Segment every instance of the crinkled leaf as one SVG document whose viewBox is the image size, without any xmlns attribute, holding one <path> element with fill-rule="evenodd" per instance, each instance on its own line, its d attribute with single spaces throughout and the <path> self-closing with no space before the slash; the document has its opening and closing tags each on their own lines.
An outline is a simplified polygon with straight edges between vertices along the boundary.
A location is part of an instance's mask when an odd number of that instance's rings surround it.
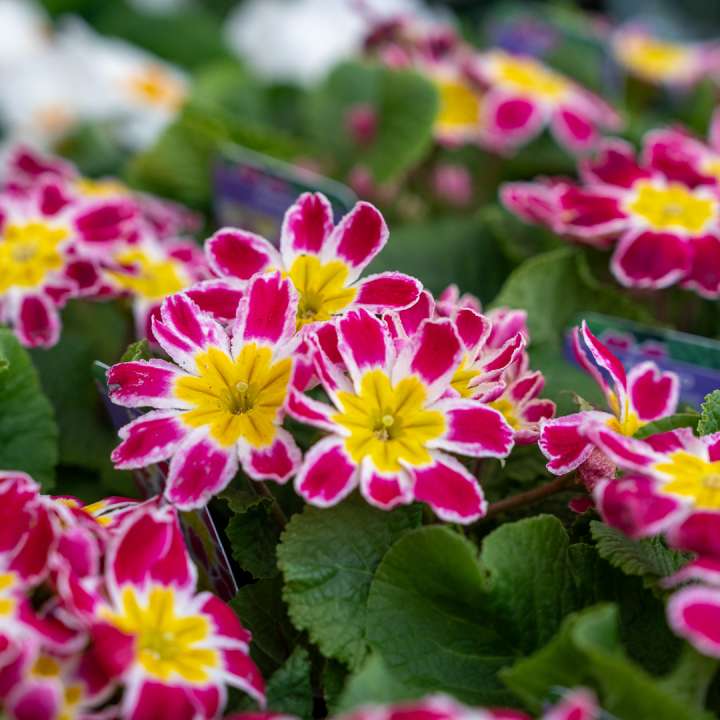
<svg viewBox="0 0 720 720">
<path fill-rule="evenodd" d="M 268 708 L 274 712 L 296 716 L 305 720 L 313 720 L 313 693 L 311 683 L 311 666 L 308 652 L 305 648 L 297 647 L 282 667 L 273 674 L 268 683 L 266 691 Z"/>
<path fill-rule="evenodd" d="M 353 668 L 359 666 L 366 654 L 366 603 L 371 581 L 375 570 L 390 546 L 409 529 L 418 526 L 421 512 L 417 507 L 403 507 L 388 513 L 372 508 L 359 497 L 354 496 L 331 509 L 318 509 L 309 506 L 290 520 L 278 548 L 278 562 L 285 579 L 284 598 L 288 604 L 290 617 L 297 628 L 306 630 L 325 656 L 337 659 Z"/>
<path fill-rule="evenodd" d="M 259 579 L 273 577 L 278 574 L 276 547 L 280 537 L 280 530 L 271 513 L 271 500 L 262 497 L 257 503 L 247 507 L 244 511 L 235 513 L 226 527 L 226 533 L 231 546 L 232 555 L 242 569 Z"/>
<path fill-rule="evenodd" d="M 677 571 L 689 559 L 687 554 L 669 549 L 660 537 L 633 540 L 618 530 L 601 522 L 592 521 L 591 530 L 599 555 L 627 575 L 639 576 L 652 583 Z"/>
<path fill-rule="evenodd" d="M 0 469 L 26 471 L 48 491 L 54 484 L 54 469 L 58 459 L 58 430 L 51 405 L 42 391 L 37 373 L 26 350 L 20 345 L 12 331 L 0 328 L 0 360 L 2 364 L 0 375 Z"/>
<path fill-rule="evenodd" d="M 702 406 L 702 410 L 700 419 L 697 429 L 700 436 L 714 433 L 720 431 L 720 390 L 716 390 L 706 396 Z"/>
<path fill-rule="evenodd" d="M 675 689 L 671 691 L 628 658 L 622 648 L 620 640 L 617 608 L 611 605 L 602 605 L 567 618 L 556 637 L 532 656 L 520 660 L 511 668 L 500 673 L 506 684 L 534 710 L 539 710 L 555 688 L 583 685 L 593 687 L 598 691 L 602 707 L 621 720 L 637 720 L 644 718 L 655 720 L 708 720 L 711 716 L 695 707 Z"/>
</svg>

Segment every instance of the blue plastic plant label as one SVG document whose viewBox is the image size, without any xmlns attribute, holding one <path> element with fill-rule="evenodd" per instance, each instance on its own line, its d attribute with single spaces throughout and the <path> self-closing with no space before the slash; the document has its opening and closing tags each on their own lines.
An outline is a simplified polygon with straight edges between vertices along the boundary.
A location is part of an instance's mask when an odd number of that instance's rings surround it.
<svg viewBox="0 0 720 720">
<path fill-rule="evenodd" d="M 303 168 L 236 146 L 227 146 L 215 163 L 213 180 L 214 188 L 214 208 L 218 226 L 240 227 L 260 235 L 278 244 L 284 212 L 305 192 L 323 192 L 331 202 L 336 218 L 348 212 L 357 200 L 356 195 L 347 186 Z"/>
</svg>

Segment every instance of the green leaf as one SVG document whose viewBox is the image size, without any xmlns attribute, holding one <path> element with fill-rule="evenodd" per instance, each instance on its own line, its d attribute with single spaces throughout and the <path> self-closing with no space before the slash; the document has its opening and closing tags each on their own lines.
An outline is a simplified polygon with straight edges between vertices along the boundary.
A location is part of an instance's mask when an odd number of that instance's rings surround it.
<svg viewBox="0 0 720 720">
<path fill-rule="evenodd" d="M 252 633 L 251 654 L 265 675 L 269 675 L 282 665 L 292 652 L 297 642 L 299 634 L 292 625 L 287 615 L 287 609 L 282 599 L 282 583 L 279 577 L 263 580 L 242 587 L 230 603 L 246 628 Z"/>
<path fill-rule="evenodd" d="M 390 546 L 409 529 L 418 526 L 421 512 L 417 507 L 406 507 L 387 512 L 372 508 L 359 497 L 354 496 L 331 509 L 319 509 L 308 506 L 303 512 L 294 516 L 287 526 L 277 551 L 279 564 L 285 579 L 284 597 L 289 607 L 289 614 L 295 626 L 308 632 L 312 640 L 326 657 L 335 658 L 355 669 L 366 656 L 367 644 L 365 634 L 367 597 L 375 570 Z"/>
<path fill-rule="evenodd" d="M 232 555 L 242 569 L 250 573 L 256 578 L 270 578 L 278 574 L 276 547 L 280 537 L 280 529 L 271 512 L 271 501 L 267 498 L 259 498 L 257 503 L 247 507 L 244 511 L 234 514 L 227 526 L 226 533 L 231 546 Z"/>
<path fill-rule="evenodd" d="M 297 647 L 284 665 L 273 674 L 268 683 L 266 692 L 268 708 L 273 712 L 296 716 L 305 720 L 313 720 L 313 695 L 310 676 L 311 666 L 308 652 L 305 648 Z"/>
<path fill-rule="evenodd" d="M 690 412 L 681 412 L 644 425 L 633 436 L 639 439 L 644 439 L 652 435 L 685 427 L 691 427 L 695 432 L 702 417 L 698 413 Z"/>
<path fill-rule="evenodd" d="M 0 468 L 7 470 L 18 470 L 27 472 L 47 491 L 54 486 L 54 469 L 58 459 L 58 432 L 51 404 L 42 392 L 37 373 L 27 352 L 21 346 L 12 331 L 0 328 L 0 357 L 3 369 L 0 373 Z"/>
<path fill-rule="evenodd" d="M 599 692 L 601 704 L 608 712 L 621 720 L 709 720 L 710 715 L 693 706 L 686 697 L 665 688 L 663 684 L 640 668 L 625 655 L 620 643 L 617 609 L 610 604 L 592 608 L 568 618 L 555 638 L 531 657 L 519 660 L 513 667 L 502 672 L 501 676 L 508 686 L 534 710 L 539 710 L 555 688 L 583 685 L 593 687 Z"/>
<path fill-rule="evenodd" d="M 150 352 L 148 343 L 146 339 L 141 339 L 129 345 L 119 360 L 119 362 L 127 362 L 150 359 L 152 356 Z"/>
<path fill-rule="evenodd" d="M 496 676 L 500 669 L 512 663 L 515 658 L 542 645 L 555 633 L 564 615 L 576 609 L 582 601 L 580 593 L 582 574 L 569 551 L 568 537 L 558 519 L 548 516 L 541 516 L 501 526 L 485 538 L 479 559 L 474 544 L 446 527 L 425 527 L 405 535 L 388 551 L 373 580 L 368 603 L 368 639 L 397 680 L 414 692 L 446 691 L 471 704 L 504 704 L 511 700 Z"/>
<path fill-rule="evenodd" d="M 720 390 L 716 390 L 706 396 L 701 409 L 701 417 L 697 429 L 700 436 L 714 433 L 720 431 Z"/>
<path fill-rule="evenodd" d="M 661 538 L 657 537 L 633 540 L 618 530 L 598 521 L 592 521 L 591 530 L 599 555 L 627 575 L 639 576 L 652 583 L 673 574 L 688 561 L 689 555 L 669 549 Z"/>
</svg>

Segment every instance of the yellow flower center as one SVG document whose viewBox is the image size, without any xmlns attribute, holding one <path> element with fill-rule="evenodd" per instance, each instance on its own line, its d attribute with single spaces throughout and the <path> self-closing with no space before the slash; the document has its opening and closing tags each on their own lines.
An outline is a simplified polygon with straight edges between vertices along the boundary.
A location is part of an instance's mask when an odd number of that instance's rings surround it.
<svg viewBox="0 0 720 720">
<path fill-rule="evenodd" d="M 62 244 L 70 234 L 68 228 L 58 225 L 54 225 L 38 220 L 31 220 L 24 223 L 11 223 L 6 226 L 0 238 L 0 294 L 12 287 L 35 287 L 41 285 L 49 273 L 62 269 L 63 259 L 60 249 Z"/>
<path fill-rule="evenodd" d="M 566 96 L 571 87 L 570 83 L 563 77 L 533 59 L 508 55 L 498 55 L 494 62 L 494 73 L 497 81 L 509 88 L 522 94 L 531 96 L 540 100 L 553 101 L 559 101 Z"/>
<path fill-rule="evenodd" d="M 468 398 L 473 396 L 473 389 L 469 386 L 473 379 L 479 375 L 479 371 L 467 367 L 468 361 L 466 356 L 463 360 L 453 376 L 451 383 L 452 387 L 464 398 Z"/>
<path fill-rule="evenodd" d="M 328 320 L 351 303 L 355 298 L 356 290 L 347 286 L 349 267 L 341 261 L 334 260 L 324 264 L 314 255 L 301 255 L 295 259 L 288 273 L 289 277 L 299 294 L 297 329 L 308 323 Z"/>
<path fill-rule="evenodd" d="M 133 95 L 142 102 L 171 111 L 177 110 L 183 103 L 186 92 L 183 83 L 172 74 L 160 66 L 152 64 L 144 67 L 129 79 L 129 88 Z"/>
<path fill-rule="evenodd" d="M 134 248 L 118 253 L 115 257 L 116 262 L 128 268 L 127 270 L 120 270 L 108 271 L 109 277 L 122 289 L 151 301 L 159 300 L 185 289 L 191 282 L 182 264 L 171 258 L 155 259 L 139 248 Z"/>
<path fill-rule="evenodd" d="M 146 598 L 139 597 L 133 587 L 125 587 L 121 594 L 122 607 L 117 613 L 107 609 L 102 613 L 105 620 L 123 632 L 135 637 L 136 660 L 149 675 L 164 682 L 179 678 L 187 682 L 198 685 L 207 684 L 210 678 L 210 671 L 220 666 L 218 652 L 206 646 L 212 630 L 208 621 L 203 615 L 178 615 L 176 608 L 174 590 L 170 587 L 152 586 Z"/>
<path fill-rule="evenodd" d="M 426 393 L 424 385 L 417 377 L 409 376 L 392 387 L 389 377 L 378 368 L 363 375 L 359 394 L 344 391 L 338 394 L 343 411 L 334 415 L 333 420 L 349 431 L 349 436 L 345 440 L 345 448 L 355 463 L 359 463 L 368 456 L 379 471 L 396 472 L 402 468 L 402 462 L 417 466 L 430 463 L 431 457 L 426 446 L 428 442 L 441 436 L 445 430 L 445 422 L 442 413 L 425 409 Z"/>
<path fill-rule="evenodd" d="M 629 70 L 642 77 L 655 81 L 660 81 L 681 75 L 683 70 L 692 64 L 693 53 L 681 45 L 673 43 L 660 41 L 652 38 L 633 36 L 622 40 L 618 45 L 617 53 L 619 59 Z"/>
<path fill-rule="evenodd" d="M 718 218 L 718 204 L 716 200 L 705 196 L 699 192 L 688 189 L 684 184 L 672 183 L 666 186 L 657 186 L 652 181 L 643 180 L 636 182 L 635 191 L 626 206 L 627 211 L 642 218 L 653 230 L 680 230 L 694 235 L 705 230 L 709 224 Z"/>
<path fill-rule="evenodd" d="M 76 191 L 84 197 L 99 198 L 113 197 L 127 194 L 127 187 L 122 183 L 113 179 L 107 179 L 95 180 L 83 177 L 75 180 L 73 184 Z"/>
<path fill-rule="evenodd" d="M 242 438 L 254 447 L 265 447 L 271 444 L 275 437 L 275 422 L 279 412 L 284 403 L 292 370 L 292 360 L 288 358 L 272 363 L 272 350 L 250 342 L 244 347 L 235 361 L 216 347 L 195 357 L 199 376 L 182 376 L 175 381 L 174 393 L 177 398 L 190 403 L 194 407 L 179 417 L 190 427 L 210 426 L 210 435 L 223 446 L 231 446 Z"/>
<path fill-rule="evenodd" d="M 489 403 L 489 405 L 500 412 L 513 430 L 519 430 L 521 427 L 521 422 L 515 412 L 515 406 L 511 401 L 502 397 Z"/>
<path fill-rule="evenodd" d="M 663 484 L 663 491 L 694 499 L 696 509 L 720 510 L 720 462 L 710 462 L 684 451 L 675 451 L 668 456 L 668 461 L 659 463 L 654 466 L 654 470 L 671 478 Z"/>
<path fill-rule="evenodd" d="M 457 79 L 439 78 L 434 82 L 439 95 L 439 109 L 435 121 L 435 130 L 441 132 L 445 131 L 450 132 L 478 126 L 481 112 L 481 100 L 479 94 L 467 84 Z"/>
</svg>

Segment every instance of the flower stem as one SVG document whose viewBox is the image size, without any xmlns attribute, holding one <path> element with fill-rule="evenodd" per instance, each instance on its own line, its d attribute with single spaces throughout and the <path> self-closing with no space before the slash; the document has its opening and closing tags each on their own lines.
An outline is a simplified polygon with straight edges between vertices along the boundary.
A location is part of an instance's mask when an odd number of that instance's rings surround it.
<svg viewBox="0 0 720 720">
<path fill-rule="evenodd" d="M 489 517 L 529 505 L 533 504 L 545 498 L 562 491 L 570 488 L 577 483 L 576 475 L 572 474 L 560 477 L 552 481 L 522 493 L 517 494 L 489 505 L 487 513 L 485 517 Z"/>
<path fill-rule="evenodd" d="M 271 504 L 271 511 L 277 523 L 282 530 L 284 530 L 287 524 L 287 519 L 276 498 L 263 481 L 261 481 L 252 483 L 258 493 L 269 500 Z"/>
</svg>

